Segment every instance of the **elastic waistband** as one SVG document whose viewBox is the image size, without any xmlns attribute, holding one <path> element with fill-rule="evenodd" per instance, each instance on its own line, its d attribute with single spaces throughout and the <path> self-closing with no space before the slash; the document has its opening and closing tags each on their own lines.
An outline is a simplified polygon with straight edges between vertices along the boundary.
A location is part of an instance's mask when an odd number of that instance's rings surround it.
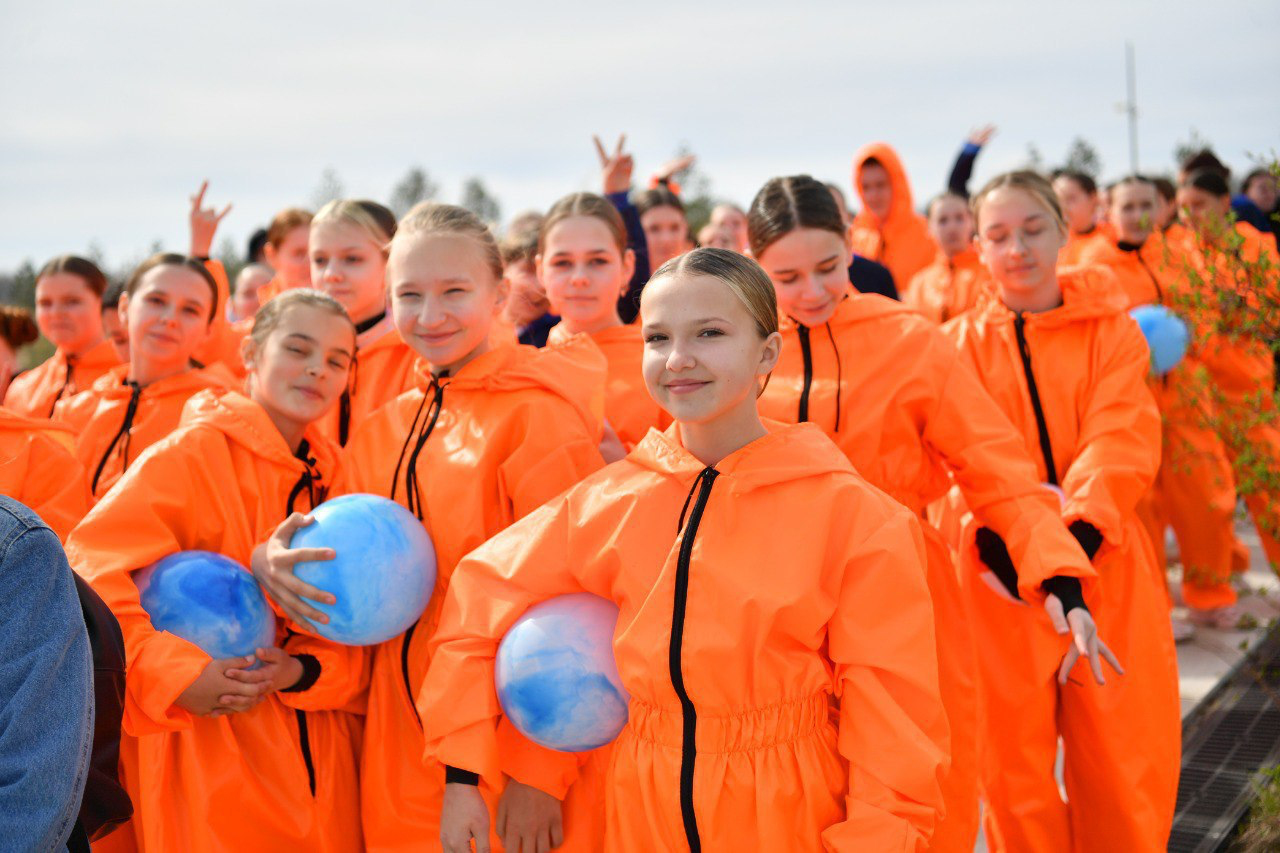
<svg viewBox="0 0 1280 853">
<path fill-rule="evenodd" d="M 830 723 L 830 694 L 823 692 L 803 699 L 746 709 L 730 714 L 697 711 L 696 720 L 696 750 L 705 754 L 740 752 L 758 750 L 806 738 Z M 682 746 L 683 718 L 679 706 L 657 707 L 632 698 L 630 703 L 627 731 L 632 738 L 678 749 Z"/>
</svg>

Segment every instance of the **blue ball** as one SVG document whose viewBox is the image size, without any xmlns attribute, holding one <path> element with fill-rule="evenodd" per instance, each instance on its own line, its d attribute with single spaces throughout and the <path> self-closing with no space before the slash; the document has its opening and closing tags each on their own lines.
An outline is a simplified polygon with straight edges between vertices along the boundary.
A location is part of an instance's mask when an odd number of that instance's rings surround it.
<svg viewBox="0 0 1280 853">
<path fill-rule="evenodd" d="M 336 555 L 333 560 L 298 563 L 294 574 L 301 580 L 336 596 L 336 605 L 308 602 L 330 617 L 328 624 L 314 624 L 319 634 L 338 643 L 357 646 L 379 644 L 404 632 L 421 617 L 430 599 L 436 579 L 436 558 L 432 541 L 420 521 L 404 507 L 386 498 L 365 494 L 349 494 L 324 502 L 311 513 L 314 522 L 293 535 L 291 548 L 332 548 Z"/>
<path fill-rule="evenodd" d="M 1131 310 L 1130 315 L 1138 324 L 1149 346 L 1152 370 L 1157 376 L 1163 376 L 1179 364 L 1185 355 L 1190 339 L 1188 328 L 1184 321 L 1163 305 L 1142 305 Z"/>
<path fill-rule="evenodd" d="M 277 622 L 258 584 L 249 571 L 223 555 L 206 551 L 192 550 L 169 555 L 135 574 L 134 579 L 140 593 L 141 603 L 156 629 L 174 634 L 196 645 L 216 660 L 251 655 L 257 648 L 274 646 Z"/>
<path fill-rule="evenodd" d="M 614 740 L 627 722 L 629 695 L 619 679 L 612 644 L 619 610 L 613 603 L 587 592 L 559 596 L 531 607 L 510 629 L 501 642 L 496 657 L 495 680 L 498 697 L 505 714 L 517 730 L 537 744 L 560 751 L 579 752 L 597 748 Z"/>
</svg>

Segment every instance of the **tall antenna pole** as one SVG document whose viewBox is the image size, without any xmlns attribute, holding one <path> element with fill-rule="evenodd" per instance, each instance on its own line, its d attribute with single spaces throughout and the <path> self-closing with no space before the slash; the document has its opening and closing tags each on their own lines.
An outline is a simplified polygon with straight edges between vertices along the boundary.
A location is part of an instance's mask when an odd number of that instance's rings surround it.
<svg viewBox="0 0 1280 853">
<path fill-rule="evenodd" d="M 1126 61 L 1127 99 L 1124 109 L 1128 118 L 1128 129 L 1130 153 L 1130 168 L 1132 173 L 1137 174 L 1139 170 L 1137 130 L 1137 119 L 1138 111 L 1136 98 L 1135 63 L 1133 42 L 1126 42 Z"/>
</svg>

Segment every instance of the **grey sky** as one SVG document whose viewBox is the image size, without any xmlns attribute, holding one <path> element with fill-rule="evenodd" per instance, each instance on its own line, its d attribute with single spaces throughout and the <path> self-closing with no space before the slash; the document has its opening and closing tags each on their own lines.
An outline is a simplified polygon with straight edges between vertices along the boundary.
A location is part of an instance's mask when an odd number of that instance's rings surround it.
<svg viewBox="0 0 1280 853">
<path fill-rule="evenodd" d="M 442 186 L 442 197 L 455 201 L 466 176 L 481 175 L 509 215 L 599 183 L 590 135 L 627 132 L 640 181 L 683 141 L 693 147 L 717 194 L 744 203 L 769 176 L 802 171 L 847 183 L 851 152 L 864 142 L 883 138 L 902 153 L 919 200 L 941 186 L 954 153 L 970 126 L 990 120 L 1001 132 L 980 161 L 978 178 L 1023 162 L 1030 141 L 1053 163 L 1078 133 L 1099 146 L 1108 176 L 1127 168 L 1126 123 L 1114 106 L 1124 97 L 1123 44 L 1130 37 L 1137 48 L 1142 168 L 1169 169 L 1173 145 L 1196 127 L 1237 170 L 1248 165 L 1246 153 L 1279 149 L 1280 4 L 1274 0 L 1187 2 L 849 2 L 580 4 L 549 0 L 537 4 L 224 2 L 181 7 L 173 2 L 64 3 L 0 1 L 0 269 L 98 243 L 114 265 L 141 254 L 153 240 L 184 248 L 187 196 L 208 176 L 211 202 L 236 204 L 223 229 L 239 243 L 278 208 L 308 201 L 325 167 L 335 168 L 349 194 L 383 200 L 410 165 L 421 164 Z"/>
</svg>

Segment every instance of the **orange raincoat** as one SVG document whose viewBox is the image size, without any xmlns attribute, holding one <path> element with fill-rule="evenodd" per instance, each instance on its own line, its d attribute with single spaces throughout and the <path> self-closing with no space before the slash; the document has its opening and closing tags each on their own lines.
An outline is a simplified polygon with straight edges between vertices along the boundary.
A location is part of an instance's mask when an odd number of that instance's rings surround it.
<svg viewBox="0 0 1280 853">
<path fill-rule="evenodd" d="M 1108 223 L 1101 223 L 1085 232 L 1069 232 L 1067 243 L 1060 251 L 1058 257 L 1058 267 L 1078 266 L 1084 264 L 1083 256 L 1097 246 L 1104 246 L 1114 239 L 1114 232 Z"/>
<path fill-rule="evenodd" d="M 71 357 L 59 350 L 40 365 L 15 377 L 12 381 L 4 398 L 4 406 L 17 414 L 38 418 L 50 418 L 58 401 L 88 389 L 100 376 L 121 363 L 109 339 L 105 339 L 82 355 Z"/>
<path fill-rule="evenodd" d="M 1102 544 L 1093 561 L 1099 578 L 1084 594 L 1100 634 L 1128 671 L 1123 677 L 1109 672 L 1107 685 L 1099 687 L 1085 669 L 1074 672 L 1068 685 L 1059 688 L 1055 675 L 1071 638 L 1056 633 L 1044 611 L 1000 598 L 978 579 L 979 566 L 967 552 L 961 574 L 971 609 L 982 669 L 983 703 L 982 775 L 986 806 L 986 836 L 993 849 L 1020 851 L 1163 851 L 1171 827 L 1179 772 L 1180 726 L 1177 668 L 1163 579 L 1134 509 L 1157 475 L 1160 450 L 1160 415 L 1146 385 L 1150 353 L 1112 277 L 1098 267 L 1060 273 L 1064 306 L 1042 313 L 1016 316 L 995 298 L 945 327 L 961 354 L 1017 428 L 1042 480 L 1059 483 L 1067 498 L 1061 514 L 1067 524 L 1082 518 L 1102 533 Z M 1060 734 L 1065 747 L 1065 784 L 1070 807 L 1062 800 L 1053 770 Z M 1037 390 L 1029 390 L 1028 371 Z"/>
<path fill-rule="evenodd" d="M 249 711 L 216 718 L 195 716 L 174 703 L 211 660 L 205 652 L 172 634 L 153 629 L 130 574 L 171 553 L 197 549 L 218 552 L 248 566 L 254 546 L 265 541 L 292 510 L 305 511 L 323 498 L 325 482 L 335 472 L 337 448 L 312 430 L 307 431 L 308 462 L 293 454 L 263 408 L 237 393 L 208 390 L 191 398 L 180 428 L 154 446 L 95 507 L 71 536 L 66 550 L 74 569 L 87 578 L 119 618 L 126 642 L 127 660 L 124 731 L 137 739 L 125 754 L 126 781 L 137 810 L 133 824 L 142 848 L 157 851 L 361 850 L 357 769 L 366 656 L 362 649 L 340 646 L 281 627 L 277 642 L 293 654 L 311 654 L 321 666 L 318 681 L 301 692 L 271 694 Z"/>
<path fill-rule="evenodd" d="M 19 501 L 34 511 L 63 541 L 87 511 L 89 503 L 83 468 L 73 455 L 74 434 L 65 426 L 45 420 L 23 417 L 0 406 L 0 493 Z"/>
<path fill-rule="evenodd" d="M 54 418 L 70 426 L 77 433 L 76 456 L 84 468 L 93 499 L 100 499 L 119 479 L 144 450 L 170 433 L 178 426 L 184 406 L 192 395 L 207 388 L 226 389 L 235 385 L 235 379 L 226 368 L 220 365 L 204 369 L 192 369 L 141 387 L 126 380 L 130 366 L 122 363 L 97 380 L 91 389 L 59 403 Z"/>
<path fill-rule="evenodd" d="M 861 474 L 921 517 L 926 506 L 946 493 L 952 476 L 986 525 L 1003 536 L 1018 572 L 1026 599 L 1041 601 L 1040 582 L 1054 575 L 1092 576 L 1086 558 L 1057 515 L 1057 501 L 1042 488 L 1020 438 L 967 367 L 957 363 L 953 346 L 933 325 L 893 300 L 866 294 L 847 295 L 824 328 L 811 330 L 787 318 L 782 322 L 783 354 L 761 399 L 761 413 L 783 421 L 812 421 L 827 431 Z M 950 724 L 952 766 L 943 783 L 947 812 L 932 845 L 933 850 L 972 850 L 978 826 L 976 677 L 970 629 L 949 547 L 933 525 L 924 524 L 927 578 L 933 599 L 942 695 Z"/>
<path fill-rule="evenodd" d="M 649 395 L 642 376 L 643 338 L 639 325 L 620 325 L 588 336 L 605 357 L 608 365 L 607 383 L 605 390 L 605 416 L 628 451 L 636 446 L 652 427 L 663 431 L 671 422 L 671 418 Z M 571 337 L 560 324 L 552 328 L 547 342 L 551 345 L 563 344 Z"/>
<path fill-rule="evenodd" d="M 1238 597 L 1230 582 L 1235 502 L 1234 484 L 1228 459 L 1217 433 L 1203 421 L 1213 404 L 1204 385 L 1203 368 L 1193 349 L 1180 365 L 1164 377 L 1148 376 L 1148 384 L 1162 412 L 1162 461 L 1156 484 L 1138 506 L 1138 515 L 1147 529 L 1161 571 L 1166 567 L 1165 527 L 1171 524 L 1177 537 L 1183 568 L 1182 594 L 1186 605 L 1206 609 L 1232 605 Z M 1186 264 L 1191 260 L 1178 244 L 1153 234 L 1138 248 L 1115 241 L 1094 241 L 1082 251 L 1081 264 L 1106 266 L 1115 274 L 1129 309 L 1153 303 L 1177 307 L 1177 293 L 1186 291 Z"/>
<path fill-rule="evenodd" d="M 541 350 L 525 346 L 499 346 L 468 363 L 454 376 L 437 380 L 420 363 L 415 387 L 374 413 L 355 433 L 344 455 L 344 477 L 335 491 L 375 493 L 398 501 L 419 516 L 433 539 L 437 563 L 436 591 L 421 620 L 404 634 L 372 649 L 372 673 L 361 777 L 364 836 L 370 850 L 419 850 L 437 845 L 445 768 L 423 759 L 422 722 L 414 705 L 429 664 L 428 644 L 435 632 L 440 604 L 461 558 L 498 532 L 602 466 L 598 445 L 603 404 L 605 362 L 589 340 Z M 572 785 L 580 760 L 534 746 L 511 731 L 504 770 L 510 776 L 568 801 L 565 806 L 566 849 L 593 849 L 603 815 L 603 796 L 598 780 Z M 485 788 L 492 805 L 502 787 Z"/>
<path fill-rule="evenodd" d="M 973 248 L 967 248 L 949 259 L 940 252 L 934 262 L 914 276 L 903 299 L 904 304 L 936 323 L 940 324 L 974 307 L 990 285 L 990 277 Z"/>
<path fill-rule="evenodd" d="M 394 327 L 392 317 L 388 314 L 370 329 L 357 336 L 355 360 L 352 367 L 349 387 L 333 410 L 317 423 L 317 427 L 330 438 L 345 446 L 357 427 L 378 409 L 415 385 L 414 374 L 418 358 L 415 352 L 405 344 Z"/>
<path fill-rule="evenodd" d="M 1267 341 L 1259 339 L 1259 329 L 1239 328 L 1233 301 L 1239 300 L 1245 313 L 1272 310 L 1280 298 L 1280 259 L 1273 240 L 1246 223 L 1234 223 L 1234 234 L 1228 234 L 1229 248 L 1210 248 L 1190 238 L 1189 246 L 1196 281 L 1191 284 L 1204 304 L 1205 319 L 1197 325 L 1197 337 L 1203 339 L 1201 358 L 1212 379 L 1219 433 L 1229 457 L 1234 463 L 1260 467 L 1274 475 L 1280 471 L 1280 430 L 1274 421 L 1275 362 Z M 1280 495 L 1257 489 L 1244 497 L 1273 570 L 1280 572 Z M 1238 430 L 1244 430 L 1247 449 L 1230 439 Z M 1264 305 L 1258 305 L 1259 290 L 1266 293 Z M 1274 317 L 1263 318 L 1264 327 L 1275 323 Z M 1253 457 L 1243 464 L 1238 460 L 1245 456 Z"/>
<path fill-rule="evenodd" d="M 585 591 L 616 602 L 620 609 L 613 647 L 622 681 L 630 694 L 629 721 L 614 745 L 608 780 L 607 834 L 597 848 L 618 851 L 685 850 L 696 840 L 704 850 L 923 850 L 941 806 L 937 775 L 946 760 L 937 743 L 945 740 L 919 526 L 909 513 L 865 482 L 817 428 L 769 424 L 771 431 L 707 469 L 680 445 L 678 425 L 648 435 L 634 451 L 485 545 L 461 564 L 448 596 L 420 706 L 426 723 L 428 755 L 495 779 L 501 766 L 493 660 L 501 637 L 529 606 L 558 594 Z M 839 697 L 838 718 L 831 714 L 831 698 Z"/>
<path fill-rule="evenodd" d="M 861 210 L 850 225 L 850 235 L 855 252 L 880 263 L 889 268 L 900 294 L 905 297 L 916 274 L 934 261 L 938 248 L 929 232 L 926 219 L 914 210 L 911 190 L 905 170 L 895 150 L 885 143 L 872 143 L 861 148 L 854 157 L 853 185 L 861 200 L 861 174 L 866 160 L 875 158 L 888 173 L 892 189 L 891 212 L 883 222 L 867 209 L 864 201 Z"/>
</svg>

